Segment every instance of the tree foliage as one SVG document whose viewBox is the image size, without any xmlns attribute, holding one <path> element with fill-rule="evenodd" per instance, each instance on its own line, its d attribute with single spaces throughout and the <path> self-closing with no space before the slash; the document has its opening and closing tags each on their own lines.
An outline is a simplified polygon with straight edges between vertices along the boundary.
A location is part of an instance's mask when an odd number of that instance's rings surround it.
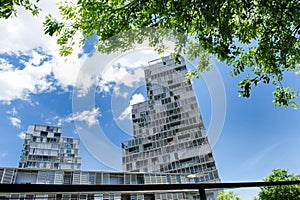
<svg viewBox="0 0 300 200">
<path fill-rule="evenodd" d="M 289 185 L 287 186 L 278 186 L 266 187 L 262 187 L 256 200 L 279 200 L 277 199 L 291 200 L 300 199 L 300 186 L 298 185 Z M 274 169 L 270 175 L 263 180 L 267 182 L 286 181 L 293 181 L 298 180 L 300 179 L 286 170 L 284 169 Z"/>
<path fill-rule="evenodd" d="M 60 53 L 64 56 L 71 54 L 75 44 L 74 37 L 76 33 L 82 33 L 81 46 L 85 40 L 92 38 L 95 34 L 98 38 L 97 46 L 98 50 L 106 52 L 122 49 L 129 49 L 133 43 L 140 43 L 147 39 L 160 53 L 166 48 L 162 44 L 163 32 L 150 34 L 146 32 L 151 28 L 171 31 L 194 38 L 195 43 L 191 44 L 187 38 L 175 33 L 174 43 L 176 44 L 175 55 L 188 53 L 192 57 L 201 57 L 201 63 L 196 67 L 199 73 L 209 68 L 209 55 L 214 55 L 218 59 L 225 62 L 232 67 L 232 77 L 243 73 L 247 75 L 238 85 L 240 89 L 239 96 L 249 97 L 252 88 L 260 84 L 274 84 L 274 105 L 286 107 L 290 105 L 296 108 L 297 104 L 293 101 L 298 95 L 292 88 L 284 86 L 284 76 L 289 73 L 299 73 L 300 69 L 299 64 L 300 50 L 299 46 L 300 30 L 300 5 L 298 0 L 214 0 L 172 0 L 168 1 L 162 0 L 107 0 L 103 1 L 91 0 L 81 0 L 75 1 L 63 0 L 59 4 L 59 9 L 63 20 L 59 21 L 48 14 L 44 24 L 46 34 L 58 36 L 57 42 L 61 46 Z M 127 38 L 123 37 L 119 39 L 113 37 L 134 29 L 134 33 Z M 191 78 L 197 76 L 196 72 L 187 75 Z M 107 48 L 110 45 L 114 47 Z"/>
<path fill-rule="evenodd" d="M 17 16 L 17 9 L 18 7 L 22 7 L 27 10 L 29 10 L 32 14 L 33 15 L 38 15 L 40 11 L 40 8 L 35 4 L 40 1 L 38 0 L 33 1 L 31 0 L 1 0 L 0 7 L 0 18 L 4 18 L 7 19 L 10 17 Z"/>
<path fill-rule="evenodd" d="M 242 198 L 241 198 L 236 194 L 231 191 L 227 192 L 220 192 L 217 198 L 215 199 L 218 200 L 242 200 Z"/>
</svg>

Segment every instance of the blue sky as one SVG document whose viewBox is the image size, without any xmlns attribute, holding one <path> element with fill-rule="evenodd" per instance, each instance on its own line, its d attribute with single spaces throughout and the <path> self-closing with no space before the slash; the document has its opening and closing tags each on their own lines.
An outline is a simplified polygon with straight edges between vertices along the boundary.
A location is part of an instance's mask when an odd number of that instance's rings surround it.
<svg viewBox="0 0 300 200">
<path fill-rule="evenodd" d="M 105 164 L 109 162 L 117 164 L 122 159 L 117 156 L 120 151 L 120 142 L 130 139 L 131 135 L 130 112 L 130 104 L 142 101 L 146 98 L 144 89 L 142 64 L 147 64 L 147 61 L 157 58 L 157 55 L 145 48 L 141 51 L 124 55 L 114 61 L 114 66 L 108 65 L 99 57 L 91 57 L 93 52 L 88 45 L 85 49 L 75 48 L 74 54 L 67 59 L 59 57 L 55 39 L 44 35 L 42 26 L 43 14 L 37 18 L 21 11 L 19 17 L 7 20 L 0 20 L 0 113 L 1 117 L 0 166 L 6 166 L 17 167 L 19 158 L 23 143 L 23 136 L 29 125 L 39 124 L 62 125 L 64 136 L 81 137 L 83 141 L 80 147 L 80 155 L 83 159 L 82 169 L 111 170 Z M 250 99 L 238 97 L 238 84 L 244 76 L 230 77 L 230 67 L 215 60 L 215 65 L 221 75 L 227 99 L 220 99 L 226 106 L 225 120 L 220 136 L 213 147 L 213 152 L 222 181 L 258 181 L 263 179 L 275 168 L 285 168 L 296 174 L 300 174 L 299 144 L 300 138 L 300 112 L 291 108 L 284 109 L 273 105 L 272 91 L 275 89 L 270 85 L 263 85 L 253 88 Z M 197 92 L 201 113 L 207 129 L 213 121 L 211 111 L 213 107 L 211 98 L 207 83 L 202 79 L 194 81 L 194 88 Z M 299 91 L 299 76 L 292 74 L 285 74 L 285 83 Z M 251 199 L 258 190 L 236 190 L 246 199 Z M 55 6 L 50 2 L 41 2 L 45 12 L 57 13 Z M 100 76 L 93 77 L 94 72 Z M 80 129 L 85 127 L 86 133 Z M 91 64 L 95 68 L 88 68 Z"/>
</svg>

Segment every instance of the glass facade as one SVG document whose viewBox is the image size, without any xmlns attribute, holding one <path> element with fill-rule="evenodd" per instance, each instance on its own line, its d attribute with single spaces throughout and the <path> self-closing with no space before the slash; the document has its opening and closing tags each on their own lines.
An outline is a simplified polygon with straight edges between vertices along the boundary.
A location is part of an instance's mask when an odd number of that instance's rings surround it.
<svg viewBox="0 0 300 200">
<path fill-rule="evenodd" d="M 0 168 L 0 183 L 13 184 L 56 184 L 75 185 L 82 184 L 86 185 L 159 184 L 179 184 L 209 182 L 220 182 L 219 176 L 200 113 L 194 92 L 191 83 L 187 82 L 185 76 L 187 72 L 185 62 L 181 57 L 176 63 L 172 57 L 167 57 L 149 62 L 149 66 L 145 67 L 145 75 L 148 100 L 132 106 L 133 139 L 122 143 L 122 160 L 124 172 L 114 172 L 86 171 L 80 170 L 81 164 L 81 159 L 78 155 L 79 139 L 66 137 L 62 137 L 62 127 L 39 125 L 30 126 L 26 134 L 18 168 Z M 199 199 L 199 194 L 197 190 L 184 190 L 180 191 L 154 191 L 122 192 L 80 193 L 80 192 L 56 194 L 0 194 L 0 199 L 63 199 L 67 200 L 74 199 L 108 200 L 112 199 L 121 200 L 164 200 L 175 199 L 182 200 Z M 211 200 L 216 198 L 218 190 L 207 190 L 207 199 Z"/>
<path fill-rule="evenodd" d="M 0 168 L 0 184 L 4 183 L 9 184 L 58 184 L 77 185 L 81 184 L 88 185 L 104 185 L 111 184 L 115 185 L 132 184 L 180 184 L 193 183 L 192 179 L 187 177 L 186 175 L 169 173 L 143 173 L 121 172 L 108 172 L 94 171 L 72 170 L 35 169 L 9 168 Z M 47 200 L 51 199 L 78 200 L 138 200 L 168 200 L 166 199 L 178 200 L 199 199 L 199 195 L 197 190 L 186 190 L 182 191 L 157 191 L 113 192 L 98 192 L 82 193 L 79 191 L 74 191 L 74 193 L 55 193 L 49 194 L 33 193 L 27 194 L 29 193 L 0 193 L 0 199 L 40 199 Z M 210 200 L 215 199 L 214 193 L 207 191 L 207 199 Z"/>
<path fill-rule="evenodd" d="M 36 125 L 28 127 L 24 141 L 23 149 L 20 157 L 19 166 L 21 168 L 62 169 L 81 169 L 81 159 L 78 155 L 79 143 L 79 139 L 66 137 L 61 137 L 62 132 L 62 128 L 60 127 L 41 125 Z"/>
<path fill-rule="evenodd" d="M 147 92 L 148 100 L 144 102 L 133 105 L 132 110 L 133 133 L 134 139 L 122 143 L 122 158 L 123 168 L 125 171 L 138 172 L 177 173 L 189 175 L 194 174 L 199 182 L 218 182 L 220 181 L 211 149 L 208 140 L 195 95 L 191 83 L 186 81 L 186 76 L 187 70 L 184 59 L 180 57 L 177 62 L 170 56 L 150 62 L 145 69 L 146 88 Z"/>
</svg>

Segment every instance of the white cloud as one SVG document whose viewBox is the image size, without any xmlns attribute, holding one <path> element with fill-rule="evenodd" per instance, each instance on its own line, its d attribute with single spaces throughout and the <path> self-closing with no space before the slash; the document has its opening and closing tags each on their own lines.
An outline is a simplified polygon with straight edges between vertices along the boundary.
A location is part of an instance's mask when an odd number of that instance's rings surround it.
<svg viewBox="0 0 300 200">
<path fill-rule="evenodd" d="M 118 64 L 132 68 L 138 68 L 142 66 L 143 65 L 147 65 L 148 63 L 148 61 L 153 60 L 159 58 L 159 56 L 152 48 L 144 47 L 146 48 L 141 48 L 134 51 L 130 52 L 119 58 L 116 62 L 116 63 L 120 63 Z"/>
<path fill-rule="evenodd" d="M 9 117 L 8 119 L 10 120 L 11 124 L 15 127 L 20 128 L 21 127 L 20 123 L 21 125 L 21 120 L 19 118 L 13 117 Z"/>
<path fill-rule="evenodd" d="M 83 70 L 81 71 L 77 80 L 78 96 L 81 97 L 88 93 L 92 86 L 97 86 L 97 92 L 108 92 L 114 87 L 115 95 L 120 95 L 126 98 L 128 94 L 121 93 L 120 88 L 123 86 L 129 87 L 133 87 L 139 85 L 139 83 L 144 82 L 144 74 L 143 65 L 147 65 L 148 61 L 158 57 L 153 51 L 140 49 L 140 50 L 127 53 L 119 55 L 120 54 L 112 54 L 108 55 L 100 54 L 95 53 L 94 55 L 88 58 L 84 64 Z"/>
<path fill-rule="evenodd" d="M 83 49 L 77 45 L 75 45 L 73 51 L 73 53 L 67 57 L 62 57 L 60 56 L 58 51 L 55 50 L 51 52 L 52 57 L 53 55 L 53 60 L 50 64 L 53 66 L 52 71 L 56 80 L 58 81 L 58 85 L 64 88 L 68 87 L 69 86 L 74 86 L 77 84 L 77 80 L 79 79 L 78 75 L 80 75 L 80 71 L 84 63 L 88 57 L 86 54 L 83 54 Z M 75 41 L 79 41 L 80 39 L 80 35 L 79 33 L 74 36 L 73 40 Z M 81 57 L 78 56 L 80 53 Z"/>
<path fill-rule="evenodd" d="M 101 74 L 101 79 L 97 85 L 100 89 L 98 90 L 108 92 L 111 86 L 112 82 L 116 83 L 114 91 L 117 96 L 122 96 L 126 98 L 128 94 L 121 92 L 120 87 L 125 86 L 130 87 L 134 87 L 139 83 L 144 81 L 144 66 L 147 65 L 149 60 L 157 59 L 159 57 L 157 53 L 147 47 L 145 47 L 126 53 L 120 57 L 114 62 L 112 67 L 106 68 L 108 69 Z"/>
<path fill-rule="evenodd" d="M 125 99 L 128 97 L 129 93 L 125 91 L 122 91 L 120 87 L 118 86 L 120 85 L 118 85 L 114 87 L 114 91 L 113 91 L 116 96 L 119 96 L 124 98 Z"/>
<path fill-rule="evenodd" d="M 132 87 L 137 83 L 143 80 L 144 74 L 141 65 L 146 65 L 149 60 L 155 59 L 159 56 L 153 50 L 146 47 L 125 54 L 118 58 L 114 64 L 120 63 L 121 67 L 110 67 L 102 73 L 92 73 L 85 74 L 80 72 L 81 67 L 83 66 L 88 57 L 82 53 L 82 48 L 77 45 L 74 46 L 73 54 L 66 58 L 59 55 L 58 51 L 59 47 L 56 43 L 56 38 L 44 35 L 42 24 L 47 13 L 51 13 L 56 18 L 60 17 L 58 11 L 57 6 L 55 1 L 41 1 L 39 4 L 42 9 L 42 13 L 37 17 L 33 17 L 28 11 L 20 10 L 17 17 L 4 20 L 0 18 L 0 53 L 9 53 L 13 52 L 17 55 L 27 55 L 33 57 L 28 61 L 23 61 L 25 68 L 21 70 L 13 66 L 4 59 L 0 59 L 0 102 L 8 104 L 15 99 L 30 100 L 30 95 L 54 91 L 58 86 L 66 90 L 71 86 L 75 86 L 79 87 L 78 94 L 80 97 L 88 93 L 90 87 L 96 84 L 100 91 L 107 91 L 116 83 L 118 87 L 124 86 Z M 40 67 L 36 67 L 46 55 L 51 56 L 51 60 L 45 61 Z M 118 92 L 116 91 L 116 95 L 120 95 L 126 98 L 128 94 Z M 80 33 L 73 38 L 75 42 L 79 41 Z M 41 49 L 43 53 L 33 50 L 38 48 Z M 105 66 L 99 66 L 98 69 L 107 67 Z M 49 80 L 50 75 L 53 79 Z M 79 54 L 84 56 L 79 57 Z"/>
<path fill-rule="evenodd" d="M 19 113 L 18 112 L 14 106 L 11 110 L 6 112 L 6 113 L 10 115 L 15 116 Z"/>
<path fill-rule="evenodd" d="M 17 135 L 18 137 L 19 138 L 23 140 L 25 139 L 26 134 L 23 132 L 22 132 Z"/>
<path fill-rule="evenodd" d="M 4 59 L 0 60 L 3 65 L 1 65 L 3 70 L 0 71 L 0 101 L 9 103 L 11 101 L 17 99 L 28 100 L 31 94 L 36 94 L 45 92 L 49 92 L 55 90 L 58 85 L 62 88 L 66 88 L 74 85 L 81 66 L 86 56 L 83 56 L 79 59 L 77 55 L 83 51 L 80 49 L 75 49 L 73 54 L 67 58 L 67 62 L 65 60 L 66 58 L 61 58 L 58 54 L 58 52 L 52 51 L 50 55 L 53 57 L 51 61 L 45 61 L 40 67 L 35 67 L 40 64 L 42 59 L 45 59 L 47 55 L 42 54 L 36 50 L 27 51 L 26 53 L 22 51 L 22 54 L 17 54 L 17 56 L 24 55 L 31 57 L 28 61 L 22 61 L 22 65 L 23 63 L 25 68 L 21 69 L 14 67 L 5 60 Z M 49 79 L 49 75 L 54 77 L 54 81 Z"/>
<path fill-rule="evenodd" d="M 8 71 L 12 69 L 13 67 L 13 65 L 11 64 L 6 60 L 2 58 L 0 58 L 0 71 Z"/>
<path fill-rule="evenodd" d="M 131 106 L 138 103 L 143 102 L 146 100 L 144 96 L 140 93 L 136 94 L 134 94 L 131 99 L 130 101 L 130 105 L 127 107 L 125 109 L 120 115 L 118 118 L 118 120 L 127 120 L 131 118 L 131 111 L 132 107 Z"/>
<path fill-rule="evenodd" d="M 144 69 L 142 68 L 138 68 L 136 69 L 132 72 L 131 73 L 127 73 L 125 77 L 124 75 L 122 79 L 120 79 L 119 84 L 120 86 L 120 84 L 124 84 L 125 86 L 132 87 L 137 83 L 143 81 L 144 81 Z"/>
<path fill-rule="evenodd" d="M 43 22 L 47 13 L 51 13 L 55 17 L 59 17 L 57 5 L 55 1 L 42 1 L 39 5 L 41 7 L 42 11 L 39 16 L 32 16 L 31 13 L 21 8 L 18 11 L 18 16 L 7 19 L 0 19 L 0 38 L 2 38 L 0 42 L 1 50 L 0 48 L 0 53 L 12 51 L 12 52 L 25 51 L 38 47 L 43 47 L 52 48 L 57 46 L 54 38 L 44 34 Z"/>
<path fill-rule="evenodd" d="M 16 99 L 28 99 L 29 95 L 32 94 L 53 90 L 53 84 L 47 80 L 47 76 L 51 73 L 51 66 L 35 67 L 32 65 L 32 61 L 34 61 L 37 59 L 34 57 L 28 61 L 25 65 L 25 69 L 17 69 L 4 71 L 0 72 L 0 101 L 10 101 Z"/>
<path fill-rule="evenodd" d="M 87 58 L 86 54 L 80 57 L 78 55 L 82 55 L 82 48 L 77 45 L 74 46 L 73 54 L 66 58 L 60 56 L 58 52 L 59 47 L 56 43 L 56 38 L 44 34 L 42 25 L 45 19 L 46 14 L 50 13 L 56 18 L 60 17 L 56 3 L 57 1 L 42 1 L 38 3 L 42 9 L 42 13 L 37 17 L 33 17 L 30 12 L 20 9 L 17 17 L 6 19 L 0 19 L 0 53 L 9 53 L 13 52 L 18 55 L 22 55 L 26 54 L 32 58 L 28 62 L 23 61 L 25 68 L 21 70 L 13 66 L 4 59 L 0 59 L 0 102 L 10 104 L 10 101 L 17 99 L 30 100 L 30 95 L 53 91 L 56 87 L 60 87 L 66 90 L 71 86 L 76 86 L 80 87 L 79 94 L 82 96 L 86 94 L 90 87 L 98 82 L 99 91 L 109 91 L 113 84 L 123 85 L 131 87 L 136 83 L 143 79 L 144 73 L 140 65 L 145 64 L 150 60 L 159 56 L 151 49 L 145 47 L 125 54 L 116 60 L 115 64 L 118 63 L 124 67 L 110 67 L 103 74 L 95 73 L 90 76 L 79 72 Z M 44 62 L 42 66 L 36 67 L 44 56 L 45 53 L 53 59 Z M 76 34 L 72 41 L 78 42 L 81 34 Z M 50 75 L 54 77 L 54 81 L 47 79 Z M 34 50 L 38 48 L 42 50 L 43 54 Z M 115 93 L 126 97 L 127 94 Z M 107 66 L 99 66 L 98 68 L 104 68 Z"/>
<path fill-rule="evenodd" d="M 81 112 L 74 113 L 70 116 L 64 119 L 61 120 L 67 122 L 76 121 L 87 122 L 88 126 L 96 125 L 94 124 L 98 123 L 97 117 L 99 117 L 101 115 L 99 109 L 100 108 L 94 108 L 91 110 L 85 110 Z"/>
<path fill-rule="evenodd" d="M 124 93 L 121 93 L 120 88 L 122 86 L 132 87 L 144 80 L 144 72 L 142 68 L 131 69 L 125 66 L 110 66 L 112 67 L 106 66 L 106 70 L 104 66 L 97 66 L 96 62 L 101 62 L 95 58 L 95 61 L 88 61 L 92 63 L 86 64 L 85 68 L 78 75 L 76 84 L 77 90 L 77 96 L 82 97 L 86 95 L 93 86 L 97 86 L 97 92 L 109 92 L 114 86 L 114 91 L 116 96 L 122 96 L 126 98 L 128 94 Z"/>
<path fill-rule="evenodd" d="M 14 106 L 12 109 L 6 112 L 9 116 L 10 115 L 8 118 L 10 122 L 12 125 L 13 126 L 19 128 L 21 128 L 21 119 L 17 117 L 18 112 Z"/>
<path fill-rule="evenodd" d="M 131 110 L 131 106 L 130 105 L 127 107 L 126 108 L 121 114 L 118 118 L 118 120 L 129 120 L 130 118 Z"/>
<path fill-rule="evenodd" d="M 76 83 L 77 95 L 78 97 L 82 97 L 86 95 L 91 87 L 94 85 L 95 85 L 97 77 L 96 75 L 90 75 L 86 73 L 81 73 L 83 72 L 79 73 L 78 78 L 77 77 L 78 81 Z"/>
<path fill-rule="evenodd" d="M 38 17 L 34 17 L 27 11 L 20 9 L 17 17 L 6 19 L 0 19 L 0 54 L 5 53 L 9 55 L 14 54 L 18 56 L 23 55 L 31 57 L 29 61 L 23 61 L 20 63 L 25 65 L 24 69 L 18 69 L 3 58 L 0 59 L 0 101 L 3 103 L 10 104 L 10 101 L 17 99 L 29 100 L 31 94 L 35 94 L 52 91 L 58 86 L 62 87 L 64 89 L 74 85 L 81 66 L 86 56 L 84 55 L 79 58 L 78 54 L 82 54 L 82 48 L 75 45 L 73 54 L 66 58 L 60 56 L 58 51 L 59 47 L 56 43 L 56 38 L 48 36 L 43 33 L 43 22 L 47 13 L 51 13 L 55 18 L 59 18 L 57 6 L 55 1 L 41 1 L 38 5 L 42 8 L 42 12 Z M 44 62 L 42 66 L 36 67 L 46 55 L 51 57 L 52 59 Z M 77 42 L 79 41 L 79 34 L 76 34 L 73 40 Z M 49 76 L 53 76 L 55 80 L 55 84 L 48 79 Z M 33 49 L 41 49 L 38 51 Z"/>
<path fill-rule="evenodd" d="M 143 102 L 145 101 L 145 97 L 140 93 L 136 94 L 134 94 L 131 99 L 130 101 L 130 105 L 133 105 L 138 103 Z"/>
<path fill-rule="evenodd" d="M 127 97 L 128 94 L 120 93 L 120 87 L 122 86 L 133 87 L 134 85 L 139 83 L 144 80 L 144 72 L 143 68 L 137 68 L 133 70 L 125 66 L 114 66 L 109 68 L 101 75 L 101 79 L 100 80 L 97 84 L 98 87 L 100 92 L 108 92 L 111 87 L 114 86 L 114 91 L 117 96 L 120 96 Z M 110 83 L 115 83 L 118 85 L 112 84 Z"/>
<path fill-rule="evenodd" d="M 0 158 L 4 158 L 7 154 L 6 152 L 0 152 Z"/>
</svg>

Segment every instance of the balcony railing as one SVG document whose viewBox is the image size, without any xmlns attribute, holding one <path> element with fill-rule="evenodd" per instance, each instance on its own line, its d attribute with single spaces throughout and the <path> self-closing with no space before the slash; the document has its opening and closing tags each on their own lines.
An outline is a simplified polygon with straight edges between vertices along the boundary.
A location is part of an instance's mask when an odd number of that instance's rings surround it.
<svg viewBox="0 0 300 200">
<path fill-rule="evenodd" d="M 87 193 L 110 192 L 117 192 L 150 191 L 160 191 L 158 192 L 167 191 L 174 191 L 199 190 L 200 200 L 206 200 L 206 195 L 205 191 L 209 189 L 220 189 L 239 188 L 256 187 L 277 186 L 298 185 L 300 184 L 300 180 L 298 181 L 290 181 L 268 182 L 245 182 L 223 183 L 212 183 L 190 184 L 150 184 L 128 185 L 68 185 L 46 184 L 0 184 L 0 194 L 7 193 L 13 194 L 14 193 L 48 193 Z"/>
</svg>

